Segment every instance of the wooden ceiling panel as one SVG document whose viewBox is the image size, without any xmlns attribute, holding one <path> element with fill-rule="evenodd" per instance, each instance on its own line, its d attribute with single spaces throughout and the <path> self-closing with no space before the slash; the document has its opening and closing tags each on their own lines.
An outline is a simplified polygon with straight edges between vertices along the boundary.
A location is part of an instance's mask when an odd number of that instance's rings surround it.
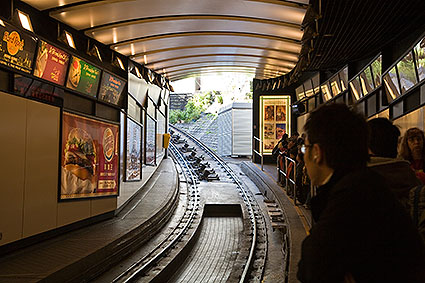
<svg viewBox="0 0 425 283">
<path fill-rule="evenodd" d="M 260 56 L 256 56 L 241 54 L 229 54 L 225 55 L 221 54 L 213 55 L 215 54 L 207 54 L 209 55 L 195 56 L 190 56 L 173 60 L 168 60 L 161 62 L 149 64 L 145 66 L 157 72 L 161 73 L 163 69 L 169 70 L 172 68 L 177 68 L 182 67 L 186 65 L 190 65 L 199 62 L 246 62 L 266 64 L 272 65 L 286 70 L 291 69 L 295 66 L 294 62 L 283 61 L 264 57 Z"/>
<path fill-rule="evenodd" d="M 281 21 L 300 25 L 305 15 L 305 9 L 284 5 L 284 1 L 280 4 L 265 3 L 261 2 L 236 0 L 231 1 L 227 0 L 194 1 L 180 0 L 175 0 L 171 2 L 167 0 L 116 0 L 114 1 L 103 1 L 81 2 L 85 4 L 66 6 L 50 11 L 50 15 L 55 18 L 80 30 L 117 22 L 136 19 L 174 15 L 208 14 L 213 15 L 241 15 L 249 17 L 260 18 L 277 21 Z M 31 5 L 39 0 L 24 0 Z"/>
<path fill-rule="evenodd" d="M 301 26 L 306 13 L 308 0 L 217 0 L 199 1 L 177 0 L 97 0 L 93 1 L 81 0 L 22 0 L 62 22 L 109 46 L 114 50 L 158 72 L 166 71 L 171 73 L 180 71 L 178 76 L 185 76 L 189 73 L 214 70 L 238 70 L 242 72 L 248 70 L 257 76 L 271 76 L 285 73 L 292 69 L 298 61 L 303 33 Z"/>
<path fill-rule="evenodd" d="M 218 16 L 199 15 L 197 16 L 171 16 L 149 19 L 140 20 L 135 22 L 131 21 L 120 24 L 103 26 L 95 29 L 90 29 L 85 31 L 87 35 L 107 44 L 113 44 L 131 39 L 153 36 L 159 34 L 168 34 L 184 32 L 211 31 L 243 32 L 272 35 L 288 39 L 301 40 L 303 34 L 297 25 L 289 25 L 281 22 L 271 21 L 264 21 L 260 19 L 231 16 Z"/>
<path fill-rule="evenodd" d="M 113 48 L 117 51 L 125 55 L 129 56 L 155 50 L 159 50 L 165 48 L 175 48 L 187 46 L 205 45 L 230 45 L 234 44 L 242 46 L 262 46 L 265 48 L 275 49 L 298 54 L 301 49 L 301 45 L 297 43 L 285 42 L 277 39 L 261 37 L 255 37 L 249 34 L 243 34 L 231 33 L 227 34 L 221 33 L 210 33 L 208 34 L 179 34 L 167 37 L 156 37 L 151 39 L 147 39 L 143 41 L 133 42 L 128 44 L 115 46 Z"/>
</svg>

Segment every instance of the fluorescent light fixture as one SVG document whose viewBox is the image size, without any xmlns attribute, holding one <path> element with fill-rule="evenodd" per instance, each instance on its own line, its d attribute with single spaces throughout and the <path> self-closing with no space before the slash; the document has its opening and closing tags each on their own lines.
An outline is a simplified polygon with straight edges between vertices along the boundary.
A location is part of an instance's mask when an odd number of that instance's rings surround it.
<svg viewBox="0 0 425 283">
<path fill-rule="evenodd" d="M 125 70 L 125 67 L 124 67 L 123 63 L 119 57 L 117 56 L 116 58 L 121 69 Z"/>
<path fill-rule="evenodd" d="M 144 55 L 144 63 L 146 66 L 147 62 L 147 57 L 148 56 Z"/>
<path fill-rule="evenodd" d="M 357 101 L 358 100 L 360 99 L 360 96 L 358 92 L 353 83 L 354 82 L 350 82 L 351 89 Z"/>
<path fill-rule="evenodd" d="M 5 26 L 4 22 L 0 19 L 0 25 L 4 27 L 5 27 Z"/>
<path fill-rule="evenodd" d="M 17 10 L 20 22 L 21 22 L 22 27 L 32 32 L 34 32 L 32 26 L 31 21 L 29 15 L 19 10 Z"/>
<path fill-rule="evenodd" d="M 141 78 L 142 77 L 138 68 L 136 66 L 135 69 L 138 77 Z"/>
<path fill-rule="evenodd" d="M 96 53 L 96 54 L 100 61 L 102 61 L 102 58 L 98 49 L 96 45 L 94 45 L 94 46 Z"/>
<path fill-rule="evenodd" d="M 66 40 L 69 46 L 75 49 L 76 49 L 75 44 L 73 39 L 72 34 L 67 31 L 64 31 L 65 33 Z"/>
</svg>

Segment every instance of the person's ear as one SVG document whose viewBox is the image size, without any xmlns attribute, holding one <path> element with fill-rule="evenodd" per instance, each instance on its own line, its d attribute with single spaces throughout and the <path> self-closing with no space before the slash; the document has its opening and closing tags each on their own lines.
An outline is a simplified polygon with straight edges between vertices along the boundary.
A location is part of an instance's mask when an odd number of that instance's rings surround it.
<svg viewBox="0 0 425 283">
<path fill-rule="evenodd" d="M 321 164 L 324 159 L 323 151 L 319 145 L 317 144 L 313 144 L 312 151 L 312 155 L 313 161 L 317 164 Z"/>
</svg>

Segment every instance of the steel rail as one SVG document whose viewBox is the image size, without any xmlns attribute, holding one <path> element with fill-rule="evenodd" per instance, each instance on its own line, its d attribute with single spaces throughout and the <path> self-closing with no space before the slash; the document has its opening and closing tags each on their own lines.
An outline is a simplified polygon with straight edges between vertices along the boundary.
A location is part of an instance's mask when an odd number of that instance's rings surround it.
<svg viewBox="0 0 425 283">
<path fill-rule="evenodd" d="M 252 241 L 248 258 L 239 282 L 242 283 L 246 282 L 252 264 L 257 241 L 257 227 L 254 210 L 249 197 L 242 185 L 239 179 L 230 167 L 226 164 L 224 160 L 204 144 L 196 138 L 190 134 L 172 125 L 168 125 L 178 131 L 182 133 L 188 137 L 203 150 L 207 153 L 220 164 L 231 177 L 237 185 L 239 189 L 239 191 L 243 194 L 243 198 L 248 207 L 248 211 L 250 216 L 250 222 L 251 220 L 253 234 Z"/>
<path fill-rule="evenodd" d="M 193 222 L 199 206 L 199 202 L 197 194 L 194 196 L 194 203 L 188 220 L 185 225 L 181 228 L 179 228 L 181 221 L 180 222 L 169 236 L 161 242 L 158 246 L 159 247 L 166 242 L 167 242 L 177 229 L 181 229 L 178 235 L 174 237 L 174 239 L 170 241 L 170 243 L 156 254 L 144 264 L 140 267 L 136 267 L 140 264 L 145 261 L 156 252 L 156 248 L 147 255 L 134 263 L 127 269 L 113 280 L 112 283 L 121 282 L 132 282 L 137 279 L 140 275 L 144 274 L 170 250 L 186 233 L 190 226 Z M 187 176 L 188 172 L 192 181 L 192 189 L 196 192 L 197 190 L 196 179 L 192 172 L 189 168 L 187 161 L 172 143 L 170 143 L 171 148 L 173 152 L 182 162 L 188 170 L 185 171 L 182 167 L 182 172 Z M 185 213 L 182 218 L 184 218 Z M 131 273 L 130 277 L 128 275 Z M 124 279 L 127 275 L 128 277 Z"/>
</svg>

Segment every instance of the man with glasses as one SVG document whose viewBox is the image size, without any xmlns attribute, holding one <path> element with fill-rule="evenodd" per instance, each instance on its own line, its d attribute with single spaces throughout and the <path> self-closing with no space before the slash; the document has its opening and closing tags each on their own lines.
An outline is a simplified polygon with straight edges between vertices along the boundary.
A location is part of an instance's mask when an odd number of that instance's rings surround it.
<svg viewBox="0 0 425 283">
<path fill-rule="evenodd" d="M 310 114 L 304 127 L 307 136 L 302 150 L 307 171 L 313 185 L 317 186 L 317 194 L 311 200 L 311 208 L 314 224 L 309 234 L 303 242 L 301 259 L 299 263 L 298 277 L 301 282 L 371 282 L 425 282 L 425 248 L 407 213 L 389 190 L 382 176 L 367 168 L 368 154 L 368 132 L 366 122 L 363 117 L 349 110 L 347 106 L 342 104 L 331 104 L 322 106 Z"/>
</svg>

